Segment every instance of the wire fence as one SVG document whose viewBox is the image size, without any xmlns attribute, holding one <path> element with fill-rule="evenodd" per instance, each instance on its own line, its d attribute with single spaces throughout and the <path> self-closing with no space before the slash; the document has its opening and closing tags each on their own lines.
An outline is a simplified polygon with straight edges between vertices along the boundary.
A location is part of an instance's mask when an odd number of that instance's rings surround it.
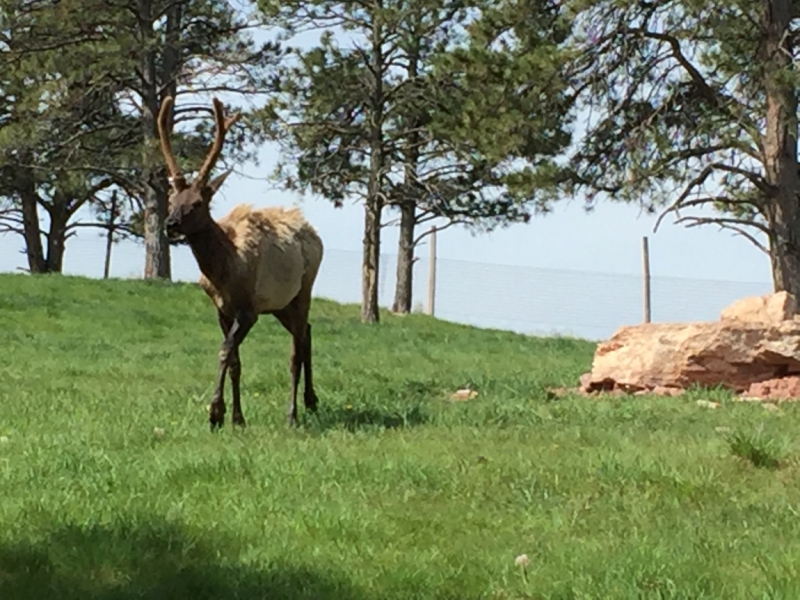
<svg viewBox="0 0 800 600">
<path fill-rule="evenodd" d="M 643 319 L 643 286 L 641 276 L 478 263 L 440 258 L 436 264 L 435 314 L 439 318 L 471 325 L 510 330 L 525 334 L 568 335 L 594 340 L 608 338 L 619 326 L 640 323 Z M 741 282 L 652 276 L 651 281 L 652 322 L 715 320 L 723 308 L 741 297 L 770 293 L 771 285 L 767 282 Z M 315 285 L 315 296 L 347 303 L 359 303 L 361 296 L 361 253 L 356 251 L 326 249 L 322 267 Z M 64 262 L 64 273 L 98 278 L 103 276 L 104 246 L 101 239 L 72 238 L 68 245 Z M 110 272 L 114 278 L 140 278 L 144 263 L 143 245 L 130 241 L 114 244 Z M 396 277 L 396 254 L 382 254 L 379 277 L 380 306 L 391 307 Z M 179 281 L 196 281 L 200 273 L 188 247 L 177 247 L 172 250 L 172 278 Z M 428 258 L 422 257 L 414 263 L 413 304 L 417 312 L 424 309 L 428 295 Z M 19 242 L 0 235 L 0 271 L 14 271 L 25 266 L 25 257 L 18 252 Z"/>
</svg>

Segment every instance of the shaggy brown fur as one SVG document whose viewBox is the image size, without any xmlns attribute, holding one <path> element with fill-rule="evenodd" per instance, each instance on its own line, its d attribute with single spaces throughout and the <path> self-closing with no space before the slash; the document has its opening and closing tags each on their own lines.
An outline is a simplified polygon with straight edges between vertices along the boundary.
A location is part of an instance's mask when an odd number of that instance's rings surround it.
<svg viewBox="0 0 800 600">
<path fill-rule="evenodd" d="M 229 171 L 209 182 L 208 177 L 221 151 L 225 134 L 239 116 L 225 120 L 221 103 L 214 98 L 214 113 L 217 126 L 214 143 L 194 182 L 188 183 L 179 168 L 170 148 L 168 121 L 173 100 L 169 96 L 162 104 L 158 124 L 162 148 L 173 186 L 166 231 L 172 237 L 184 235 L 201 269 L 200 285 L 216 306 L 220 325 L 225 337 L 219 353 L 219 371 L 215 391 L 209 410 L 209 418 L 212 430 L 223 425 L 225 412 L 224 383 L 227 372 L 232 386 L 232 420 L 235 425 L 245 426 L 240 400 L 241 362 L 239 356 L 239 346 L 261 314 L 273 314 L 293 337 L 293 350 L 290 362 L 292 385 L 288 417 L 290 425 L 296 423 L 298 386 L 301 371 L 305 374 L 304 403 L 307 409 L 314 411 L 318 402 L 313 386 L 311 355 L 311 327 L 308 320 L 312 289 L 323 257 L 323 244 L 315 229 L 306 221 L 299 209 L 270 208 L 256 209 L 249 205 L 238 205 L 217 222 L 211 217 L 209 205 L 214 194 L 229 175 Z"/>
</svg>

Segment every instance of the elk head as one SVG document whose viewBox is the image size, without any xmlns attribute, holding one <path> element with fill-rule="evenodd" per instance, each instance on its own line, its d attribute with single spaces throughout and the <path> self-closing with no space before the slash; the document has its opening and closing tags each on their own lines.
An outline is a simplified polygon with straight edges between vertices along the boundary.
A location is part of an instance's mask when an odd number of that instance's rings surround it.
<svg viewBox="0 0 800 600">
<path fill-rule="evenodd" d="M 172 188 L 169 204 L 166 226 L 167 235 L 172 239 L 185 235 L 190 235 L 200 231 L 211 222 L 210 201 L 230 173 L 230 169 L 209 182 L 210 174 L 221 153 L 224 142 L 225 135 L 230 128 L 240 117 L 239 112 L 226 119 L 223 112 L 223 105 L 217 98 L 213 98 L 213 111 L 216 125 L 214 141 L 193 182 L 189 183 L 182 173 L 172 152 L 169 138 L 171 110 L 174 101 L 173 97 L 168 96 L 162 102 L 158 118 L 158 129 L 162 152 L 164 156 Z"/>
</svg>

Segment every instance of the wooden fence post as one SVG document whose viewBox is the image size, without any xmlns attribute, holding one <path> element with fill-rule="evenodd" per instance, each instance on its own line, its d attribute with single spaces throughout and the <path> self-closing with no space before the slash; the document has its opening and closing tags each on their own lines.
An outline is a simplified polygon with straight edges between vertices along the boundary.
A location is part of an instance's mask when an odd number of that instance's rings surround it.
<svg viewBox="0 0 800 600">
<path fill-rule="evenodd" d="M 435 310 L 436 280 L 436 228 L 434 225 L 431 229 L 429 247 L 429 264 L 428 287 L 427 309 L 427 313 L 433 317 Z"/>
<path fill-rule="evenodd" d="M 647 236 L 644 236 L 642 240 L 643 277 L 643 286 L 644 320 L 645 323 L 651 323 L 651 281 L 649 257 L 649 246 Z"/>
</svg>

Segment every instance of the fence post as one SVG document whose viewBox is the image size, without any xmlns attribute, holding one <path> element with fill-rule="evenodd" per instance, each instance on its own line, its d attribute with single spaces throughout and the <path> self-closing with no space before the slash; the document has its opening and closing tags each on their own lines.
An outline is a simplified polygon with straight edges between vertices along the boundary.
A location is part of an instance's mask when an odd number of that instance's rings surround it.
<svg viewBox="0 0 800 600">
<path fill-rule="evenodd" d="M 434 225 L 430 231 L 429 254 L 428 296 L 427 299 L 427 313 L 433 317 L 435 310 L 436 278 L 436 228 Z"/>
<path fill-rule="evenodd" d="M 643 277 L 643 291 L 644 313 L 644 323 L 651 323 L 651 282 L 649 256 L 649 246 L 647 236 L 643 236 L 642 241 Z"/>
<path fill-rule="evenodd" d="M 105 255 L 104 268 L 104 279 L 108 279 L 110 275 L 110 268 L 111 256 L 114 238 L 116 213 L 117 207 L 117 191 L 113 190 L 111 197 L 111 203 L 109 220 L 107 226 L 107 234 Z"/>
</svg>

